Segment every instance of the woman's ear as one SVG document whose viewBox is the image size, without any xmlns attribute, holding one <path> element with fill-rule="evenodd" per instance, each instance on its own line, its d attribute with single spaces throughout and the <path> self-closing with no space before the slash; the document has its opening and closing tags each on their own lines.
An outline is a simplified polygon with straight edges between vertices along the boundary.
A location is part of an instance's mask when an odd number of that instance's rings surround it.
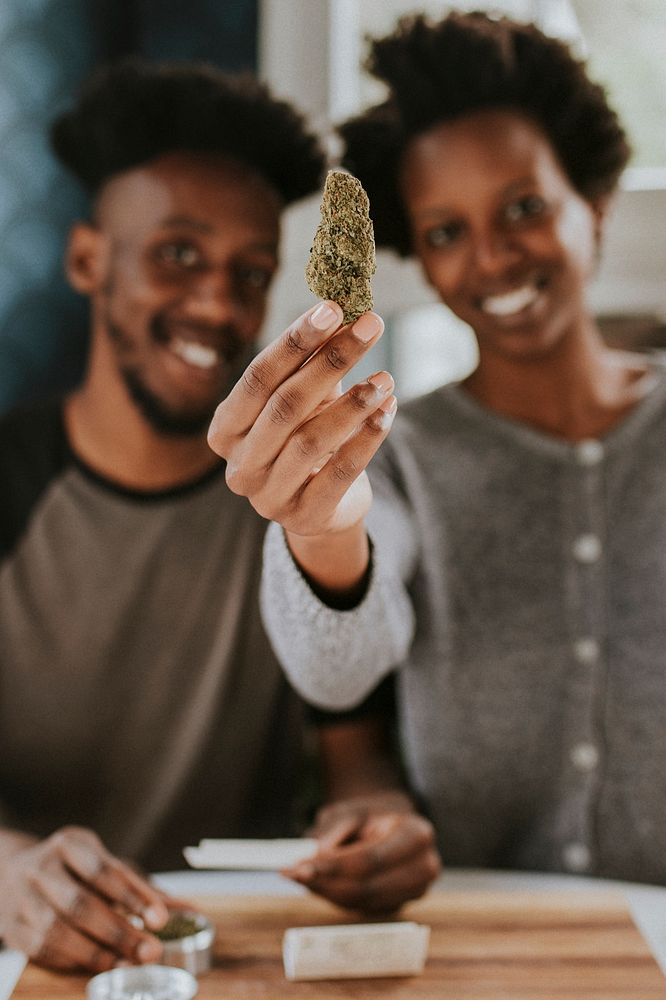
<svg viewBox="0 0 666 1000">
<path fill-rule="evenodd" d="M 70 285 L 79 293 L 90 296 L 95 293 L 103 286 L 106 269 L 106 241 L 101 231 L 92 224 L 84 222 L 76 222 L 70 231 L 65 257 L 65 272 Z"/>
</svg>

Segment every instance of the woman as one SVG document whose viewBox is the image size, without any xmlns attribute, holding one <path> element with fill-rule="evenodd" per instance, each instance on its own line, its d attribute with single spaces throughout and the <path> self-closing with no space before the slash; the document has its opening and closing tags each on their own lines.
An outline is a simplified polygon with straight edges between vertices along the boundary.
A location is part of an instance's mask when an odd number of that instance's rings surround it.
<svg viewBox="0 0 666 1000">
<path fill-rule="evenodd" d="M 660 883 L 666 881 L 666 684 L 664 680 L 666 551 L 666 378 L 647 358 L 607 349 L 584 297 L 597 262 L 608 208 L 630 149 L 606 97 L 564 45 L 529 25 L 456 12 L 435 25 L 417 16 L 373 46 L 370 69 L 389 86 L 388 100 L 345 126 L 346 163 L 368 190 L 378 243 L 417 256 L 440 299 L 476 330 L 479 366 L 463 383 L 442 388 L 404 406 L 370 473 L 374 497 L 367 536 L 362 520 L 371 501 L 363 468 L 387 432 L 396 406 L 387 372 L 334 400 L 333 383 L 361 352 L 345 328 L 304 368 L 296 367 L 316 346 L 307 316 L 263 355 L 212 428 L 211 441 L 230 457 L 230 483 L 286 531 L 272 527 L 266 547 L 264 612 L 277 652 L 292 680 L 310 700 L 330 708 L 353 704 L 393 669 L 398 669 L 400 723 L 410 781 L 432 815 L 445 863 L 572 871 Z M 355 325 L 372 345 L 380 334 L 381 321 L 369 313 Z"/>
</svg>

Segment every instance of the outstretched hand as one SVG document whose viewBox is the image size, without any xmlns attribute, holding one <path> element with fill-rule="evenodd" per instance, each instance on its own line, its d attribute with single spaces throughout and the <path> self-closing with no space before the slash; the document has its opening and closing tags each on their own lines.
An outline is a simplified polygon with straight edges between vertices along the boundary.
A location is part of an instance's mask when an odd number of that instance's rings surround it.
<svg viewBox="0 0 666 1000">
<path fill-rule="evenodd" d="M 350 325 L 341 328 L 342 312 L 336 302 L 324 302 L 305 313 L 254 359 L 226 399 L 218 407 L 209 431 L 209 446 L 227 460 L 227 482 L 232 491 L 246 496 L 261 516 L 277 522 L 294 535 L 314 536 L 343 531 L 362 522 L 371 502 L 371 490 L 364 469 L 388 432 L 396 406 L 391 375 L 382 371 L 341 394 L 340 381 L 383 333 L 383 321 L 375 313 L 366 313 Z"/>
</svg>

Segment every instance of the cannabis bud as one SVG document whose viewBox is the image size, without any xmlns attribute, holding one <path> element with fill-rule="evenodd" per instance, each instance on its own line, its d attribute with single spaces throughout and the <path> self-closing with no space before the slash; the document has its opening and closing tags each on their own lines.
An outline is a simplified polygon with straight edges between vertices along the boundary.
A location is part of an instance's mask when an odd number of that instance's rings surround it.
<svg viewBox="0 0 666 1000">
<path fill-rule="evenodd" d="M 305 274 L 308 287 L 317 296 L 337 302 L 343 310 L 344 323 L 349 324 L 373 306 L 370 278 L 375 273 L 375 251 L 373 227 L 369 214 L 369 199 L 358 179 L 340 171 L 330 171 L 327 176 L 321 207 L 321 221 L 316 232 Z"/>
</svg>

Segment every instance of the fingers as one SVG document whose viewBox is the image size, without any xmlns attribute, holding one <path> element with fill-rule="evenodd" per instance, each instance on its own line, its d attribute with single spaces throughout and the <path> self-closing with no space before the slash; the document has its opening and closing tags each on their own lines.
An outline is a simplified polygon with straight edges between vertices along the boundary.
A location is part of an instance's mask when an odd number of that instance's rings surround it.
<svg viewBox="0 0 666 1000">
<path fill-rule="evenodd" d="M 334 850 L 347 841 L 355 834 L 357 833 L 361 824 L 360 820 L 355 815 L 341 818 L 333 823 L 330 827 L 318 835 L 318 853 L 325 853 Z"/>
<path fill-rule="evenodd" d="M 55 848 L 66 867 L 100 894 L 130 913 L 140 916 L 148 927 L 160 928 L 168 918 L 168 909 L 161 894 L 132 869 L 109 853 L 95 834 L 88 830 L 76 828 L 65 828 L 57 833 L 52 839 Z"/>
<path fill-rule="evenodd" d="M 353 877 L 317 875 L 307 884 L 308 888 L 342 907 L 367 913 L 380 914 L 387 914 L 397 910 L 408 901 L 419 898 L 426 890 L 440 871 L 439 863 L 425 855 L 414 857 L 409 864 L 405 863 L 362 880 Z"/>
<path fill-rule="evenodd" d="M 60 875 L 42 873 L 33 880 L 34 888 L 56 913 L 57 917 L 49 932 L 50 947 L 76 941 L 80 935 L 93 940 L 97 946 L 102 945 L 118 958 L 122 957 L 138 963 L 156 961 L 162 953 L 162 946 L 155 937 L 137 928 L 118 912 L 80 883 L 72 879 L 65 879 Z M 78 932 L 73 938 L 70 930 Z"/>
<path fill-rule="evenodd" d="M 378 372 L 368 378 L 365 382 L 355 385 L 328 406 L 323 412 L 300 424 L 287 440 L 273 470 L 274 475 L 292 479 L 300 477 L 304 480 L 311 473 L 313 466 L 327 456 L 334 454 L 358 428 L 360 423 L 377 410 L 381 404 L 387 400 L 393 391 L 394 383 L 392 376 L 386 372 Z"/>
<path fill-rule="evenodd" d="M 71 894 L 69 912 L 62 912 L 48 901 L 48 896 L 62 898 L 62 886 L 55 886 L 55 879 L 49 887 L 45 878 L 24 895 L 20 911 L 12 923 L 11 945 L 17 948 L 38 964 L 62 970 L 82 968 L 95 972 L 107 970 L 123 958 L 133 963 L 158 960 L 162 951 L 161 943 L 154 938 L 139 933 L 118 915 L 116 924 L 105 915 L 95 922 L 95 926 L 102 929 L 98 937 L 92 936 L 89 927 L 75 926 L 67 920 L 83 918 L 89 903 Z M 106 936 L 106 945 L 99 939 Z"/>
<path fill-rule="evenodd" d="M 63 829 L 17 857 L 12 879 L 9 887 L 7 941 L 41 964 L 60 969 L 81 968 L 98 971 L 108 968 L 120 960 L 138 963 L 157 961 L 163 952 L 162 943 L 143 928 L 134 926 L 128 917 L 139 914 L 145 924 L 150 921 L 153 927 L 163 926 L 169 916 L 163 896 L 130 868 L 110 855 L 96 835 L 85 829 L 72 827 Z"/>
<path fill-rule="evenodd" d="M 388 433 L 396 410 L 397 402 L 391 392 L 394 380 L 388 373 L 382 372 L 370 378 L 366 384 L 355 386 L 326 412 L 309 423 L 304 430 L 299 429 L 280 460 L 292 463 L 291 474 L 296 475 L 295 464 L 300 461 L 303 473 L 307 468 L 311 455 L 319 452 L 318 459 L 329 457 L 319 471 L 327 470 L 311 490 L 312 495 L 335 496 L 348 487 L 366 466 Z M 328 442 L 322 430 L 328 431 L 330 426 L 331 436 Z M 280 464 L 277 471 L 283 471 Z"/>
<path fill-rule="evenodd" d="M 330 336 L 340 323 L 339 317 L 325 332 L 313 331 L 310 322 L 312 312 L 300 318 L 282 336 L 258 355 L 224 401 L 218 406 L 209 431 L 209 445 L 219 454 L 228 459 L 237 441 L 253 431 L 252 448 L 257 447 L 257 438 L 262 447 L 254 457 L 257 465 L 266 464 L 293 430 L 317 408 L 324 398 L 334 391 L 336 385 L 380 337 L 384 326 L 380 317 L 373 313 L 365 314 L 349 326 Z"/>
<path fill-rule="evenodd" d="M 378 372 L 365 382 L 354 386 L 322 412 L 300 425 L 286 442 L 254 497 L 260 511 L 264 492 L 270 497 L 271 512 L 278 515 L 303 500 L 311 504 L 320 500 L 335 504 L 363 470 L 388 433 L 395 411 L 395 400 L 392 395 L 393 379 L 387 372 Z M 244 469 L 244 481 L 254 491 L 256 487 L 249 469 Z M 320 476 L 316 485 L 306 493 L 312 475 Z"/>
<path fill-rule="evenodd" d="M 423 818 L 414 814 L 395 814 L 370 819 L 365 826 L 361 838 L 350 844 L 344 845 L 327 855 L 317 856 L 316 860 L 318 873 L 333 876 L 366 877 L 383 871 L 418 853 L 424 851 L 432 845 L 434 838 L 431 825 Z"/>
<path fill-rule="evenodd" d="M 341 380 L 380 337 L 384 329 L 383 322 L 376 314 L 366 313 L 350 327 L 346 327 L 325 343 L 304 366 L 276 387 L 247 435 L 246 450 L 251 453 L 255 467 L 261 470 L 272 462 L 275 455 L 301 424 L 312 416 Z M 358 391 L 368 397 L 359 400 L 361 410 L 378 406 L 377 388 L 368 382 L 363 384 Z"/>
<path fill-rule="evenodd" d="M 420 896 L 441 871 L 441 865 L 435 844 L 433 828 L 425 819 L 414 814 L 392 814 L 369 819 L 355 842 L 319 854 L 296 869 L 292 877 L 339 905 L 368 912 L 390 912 L 408 900 Z"/>
<path fill-rule="evenodd" d="M 369 311 L 348 326 L 340 327 L 342 313 L 335 303 L 324 302 L 303 315 L 278 340 L 261 352 L 217 409 L 207 436 L 212 449 L 226 459 L 226 483 L 233 492 L 247 497 L 261 517 L 279 522 L 292 535 L 313 536 L 342 531 L 360 525 L 372 499 L 369 485 L 362 473 L 388 432 L 397 404 L 392 394 L 394 382 L 388 373 L 380 372 L 341 395 L 340 381 L 381 336 L 385 325 L 379 316 Z"/>
<path fill-rule="evenodd" d="M 394 418 L 397 404 L 395 398 L 391 395 L 374 413 L 367 417 L 352 436 L 318 468 L 316 472 L 282 507 L 278 507 L 279 516 L 273 519 L 282 520 L 288 530 L 298 534 L 311 534 L 328 530 L 340 530 L 360 519 L 357 510 L 357 495 L 352 487 L 356 485 L 368 464 L 388 434 Z M 319 513 L 319 522 L 314 517 L 315 513 Z M 301 510 L 304 514 L 301 526 Z"/>
<path fill-rule="evenodd" d="M 21 950 L 35 963 L 52 969 L 63 971 L 77 969 L 85 969 L 93 973 L 106 971 L 114 967 L 118 960 L 118 956 L 66 924 L 55 922 L 50 932 L 45 937 L 33 927 L 24 927 L 17 940 L 17 947 Z"/>
<path fill-rule="evenodd" d="M 342 323 L 342 309 L 333 301 L 324 301 L 306 312 L 287 328 L 284 334 L 258 354 L 218 409 L 213 420 L 209 434 L 209 443 L 212 449 L 226 458 L 231 443 L 238 436 L 244 435 L 254 423 L 275 390 L 310 358 Z"/>
</svg>

